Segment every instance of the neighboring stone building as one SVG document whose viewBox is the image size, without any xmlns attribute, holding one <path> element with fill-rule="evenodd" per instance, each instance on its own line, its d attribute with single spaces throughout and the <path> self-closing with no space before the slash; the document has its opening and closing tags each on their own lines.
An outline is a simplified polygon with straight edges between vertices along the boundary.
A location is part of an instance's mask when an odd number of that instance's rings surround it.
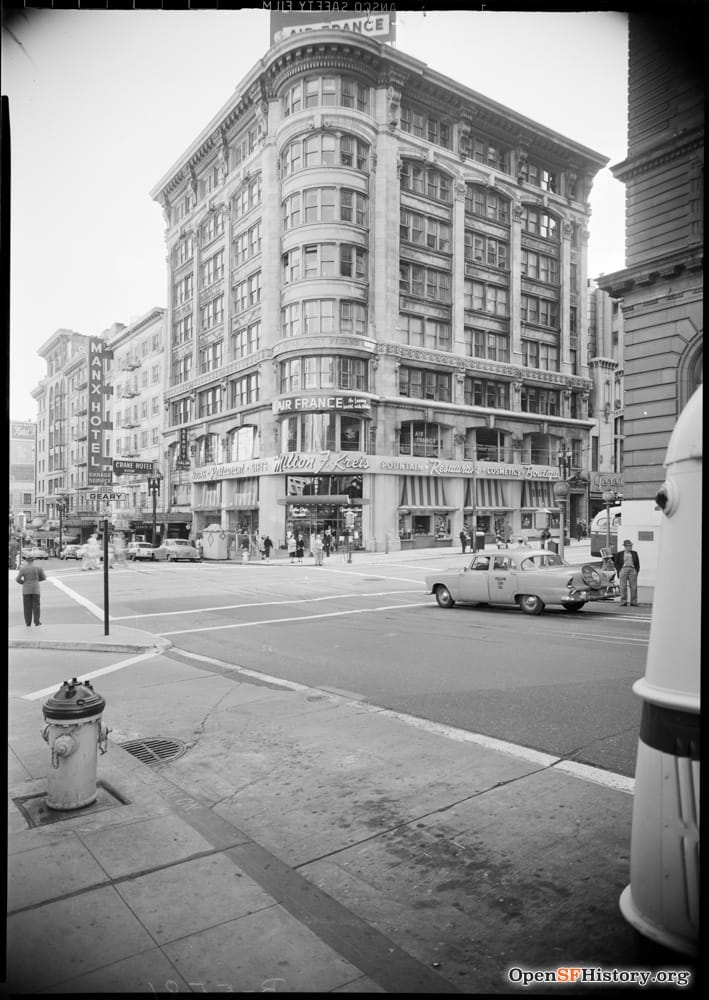
<svg viewBox="0 0 709 1000">
<path fill-rule="evenodd" d="M 603 492 L 614 491 L 620 499 L 623 494 L 623 427 L 624 421 L 623 398 L 623 317 L 618 302 L 589 282 L 588 294 L 589 372 L 593 385 L 589 402 L 589 416 L 595 420 L 590 436 L 589 477 L 589 502 L 591 518 L 604 507 Z"/>
<path fill-rule="evenodd" d="M 572 478 L 570 518 L 588 517 L 587 465 L 590 442 L 587 299 L 588 200 L 594 176 L 608 159 L 457 83 L 390 46 L 325 29 L 291 37 L 269 49 L 220 111 L 150 193 L 163 207 L 169 256 L 170 377 L 166 395 L 171 510 L 194 511 L 195 530 L 216 522 L 227 532 L 266 532 L 281 545 L 290 531 L 343 533 L 350 524 L 357 547 L 450 544 L 462 527 L 534 536 L 556 515 L 552 485 L 559 475 L 559 453 L 568 454 Z"/>
<path fill-rule="evenodd" d="M 35 515 L 36 436 L 37 428 L 35 421 L 11 421 L 9 428 L 9 501 L 10 528 L 19 531 L 30 525 Z"/>
<path fill-rule="evenodd" d="M 88 393 L 88 337 L 73 331 L 58 329 L 37 351 L 46 363 L 46 374 L 31 393 L 37 404 L 37 481 L 36 510 L 37 518 L 43 520 L 45 532 L 55 532 L 59 525 L 59 514 L 57 504 L 66 495 L 75 495 L 82 482 L 82 463 L 86 466 Z M 78 524 L 74 524 L 69 535 L 79 530 Z M 76 520 L 73 509 L 70 515 Z"/>
<path fill-rule="evenodd" d="M 596 279 L 599 287 L 621 302 L 624 330 L 624 444 L 623 453 L 624 531 L 634 540 L 641 556 L 643 582 L 654 583 L 658 517 L 654 497 L 665 476 L 663 465 L 670 437 L 678 415 L 703 377 L 703 175 L 705 92 L 702 67 L 705 57 L 700 20 L 682 5 L 665 16 L 629 15 L 629 80 L 628 157 L 612 171 L 626 186 L 626 268 Z"/>
</svg>

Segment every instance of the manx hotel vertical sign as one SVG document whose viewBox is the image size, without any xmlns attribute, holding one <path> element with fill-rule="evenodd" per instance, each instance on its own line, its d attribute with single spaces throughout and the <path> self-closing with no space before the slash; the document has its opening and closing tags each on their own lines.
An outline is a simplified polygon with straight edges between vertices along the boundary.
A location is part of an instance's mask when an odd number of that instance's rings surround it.
<svg viewBox="0 0 709 1000">
<path fill-rule="evenodd" d="M 373 37 L 380 41 L 395 41 L 395 20 L 396 8 L 394 3 L 362 2 L 330 2 L 322 0 L 274 0 L 270 3 L 266 0 L 264 9 L 270 10 L 270 24 L 271 46 L 295 34 L 318 29 L 340 30 L 363 36 Z"/>
<path fill-rule="evenodd" d="M 114 390 L 105 383 L 105 360 L 113 356 L 101 338 L 91 337 L 89 341 L 89 369 L 88 434 L 89 448 L 87 474 L 87 486 L 102 486 L 112 483 L 111 457 L 105 454 L 106 448 L 106 438 L 105 431 L 112 428 L 112 423 L 106 420 L 105 398 Z"/>
</svg>

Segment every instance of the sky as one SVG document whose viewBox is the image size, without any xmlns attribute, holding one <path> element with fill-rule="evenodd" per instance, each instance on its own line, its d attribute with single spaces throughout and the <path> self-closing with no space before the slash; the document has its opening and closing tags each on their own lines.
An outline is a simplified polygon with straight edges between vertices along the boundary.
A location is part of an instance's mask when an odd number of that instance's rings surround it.
<svg viewBox="0 0 709 1000">
<path fill-rule="evenodd" d="M 127 324 L 168 301 L 165 228 L 162 212 L 148 193 L 219 110 L 269 47 L 269 12 L 249 8 L 225 11 L 22 11 L 2 23 L 2 94 L 8 98 L 11 148 L 10 268 L 10 418 L 20 421 L 36 419 L 36 405 L 30 394 L 47 370 L 36 350 L 59 328 L 96 337 L 116 322 Z M 609 167 L 625 159 L 627 148 L 627 15 L 621 12 L 398 11 L 396 48 L 483 95 L 609 158 Z M 589 278 L 624 268 L 624 188 L 607 167 L 596 176 L 590 202 Z"/>
</svg>

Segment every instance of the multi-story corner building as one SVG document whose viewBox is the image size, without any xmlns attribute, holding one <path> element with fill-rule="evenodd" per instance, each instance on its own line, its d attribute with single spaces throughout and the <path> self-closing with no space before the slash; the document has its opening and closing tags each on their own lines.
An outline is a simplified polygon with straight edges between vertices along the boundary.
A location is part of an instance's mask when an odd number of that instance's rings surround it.
<svg viewBox="0 0 709 1000">
<path fill-rule="evenodd" d="M 154 461 L 160 474 L 164 449 L 162 440 L 165 343 L 164 309 L 155 308 L 127 326 L 117 322 L 99 335 L 114 357 L 103 360 L 107 392 L 105 404 L 105 436 L 101 453 L 115 460 L 140 461 L 144 469 L 135 475 L 130 472 L 114 477 L 114 487 L 124 495 L 121 501 L 109 504 L 114 529 L 140 535 L 152 531 L 152 498 L 148 486 L 149 468 Z M 101 489 L 89 484 L 90 411 L 89 336 L 59 329 L 38 351 L 47 362 L 47 374 L 32 393 L 38 404 L 37 439 L 37 514 L 43 519 L 45 537 L 55 541 L 59 524 L 59 502 L 67 504 L 63 520 L 64 539 L 75 537 L 83 541 L 98 525 L 98 519 L 108 505 L 90 497 Z M 176 519 L 165 512 L 165 496 L 162 488 L 156 502 L 158 538 L 168 531 L 166 523 Z M 176 533 L 186 534 L 187 525 L 175 523 Z"/>
<path fill-rule="evenodd" d="M 618 302 L 589 282 L 588 291 L 588 364 L 592 387 L 589 403 L 589 416 L 595 421 L 590 433 L 589 482 L 589 503 L 591 518 L 604 507 L 603 494 L 612 491 L 620 501 L 623 497 L 623 372 L 623 317 Z"/>
<path fill-rule="evenodd" d="M 163 426 L 164 422 L 163 392 L 166 378 L 166 343 L 165 308 L 155 307 L 117 332 L 106 343 L 112 353 L 111 373 L 113 409 L 112 451 L 115 488 L 125 494 L 115 508 L 114 527 L 133 537 L 138 536 L 152 540 L 153 505 L 155 509 L 156 543 L 169 534 L 185 537 L 192 522 L 176 512 L 169 513 L 163 476 L 164 458 Z M 153 465 L 160 482 L 154 505 L 150 482 L 154 477 L 149 465 Z M 139 470 L 133 471 L 137 462 Z"/>
<path fill-rule="evenodd" d="M 628 157 L 611 170 L 626 186 L 626 268 L 596 279 L 599 286 L 621 302 L 624 327 L 624 526 L 639 552 L 645 583 L 654 584 L 659 517 L 654 498 L 665 477 L 664 463 L 669 440 L 679 414 L 703 377 L 703 163 L 705 91 L 703 77 L 704 54 L 695 19 L 680 9 L 665 16 L 630 14 L 629 23 Z"/>
<path fill-rule="evenodd" d="M 46 374 L 31 393 L 37 403 L 36 506 L 37 518 L 43 520 L 47 537 L 54 541 L 54 533 L 59 525 L 59 511 L 57 505 L 67 496 L 74 496 L 81 483 L 81 455 L 86 456 L 86 437 L 80 438 L 79 427 L 86 427 L 88 400 L 88 337 L 73 331 L 58 329 L 37 351 L 46 363 Z M 68 533 L 69 537 L 80 529 L 76 517 L 76 499 L 66 517 L 72 517 L 72 528 Z"/>
<path fill-rule="evenodd" d="M 21 531 L 30 525 L 35 515 L 36 434 L 37 428 L 35 421 L 18 421 L 10 420 L 9 425 L 9 512 L 10 530 Z"/>
<path fill-rule="evenodd" d="M 534 536 L 556 513 L 552 485 L 559 475 L 561 453 L 567 475 L 582 472 L 590 444 L 587 284 L 588 198 L 594 176 L 608 159 L 460 85 L 401 52 L 361 36 L 321 30 L 291 36 L 270 49 L 219 112 L 150 193 L 163 207 L 169 256 L 170 373 L 166 393 L 170 499 L 174 509 L 193 509 L 196 531 L 216 522 L 224 531 L 260 531 L 282 545 L 290 531 L 353 530 L 355 545 L 371 549 L 451 542 L 462 527 Z M 580 479 L 571 489 L 570 518 L 588 517 L 588 485 Z"/>
</svg>

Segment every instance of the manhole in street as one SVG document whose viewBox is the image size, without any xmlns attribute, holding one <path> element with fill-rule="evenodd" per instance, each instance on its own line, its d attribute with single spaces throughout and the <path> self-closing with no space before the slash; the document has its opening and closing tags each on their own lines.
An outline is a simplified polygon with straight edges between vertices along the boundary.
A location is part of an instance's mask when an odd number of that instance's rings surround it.
<svg viewBox="0 0 709 1000">
<path fill-rule="evenodd" d="M 155 765 L 181 757 L 187 751 L 187 746 L 182 741 L 157 737 L 125 741 L 119 744 L 126 751 L 148 765 Z"/>
</svg>

